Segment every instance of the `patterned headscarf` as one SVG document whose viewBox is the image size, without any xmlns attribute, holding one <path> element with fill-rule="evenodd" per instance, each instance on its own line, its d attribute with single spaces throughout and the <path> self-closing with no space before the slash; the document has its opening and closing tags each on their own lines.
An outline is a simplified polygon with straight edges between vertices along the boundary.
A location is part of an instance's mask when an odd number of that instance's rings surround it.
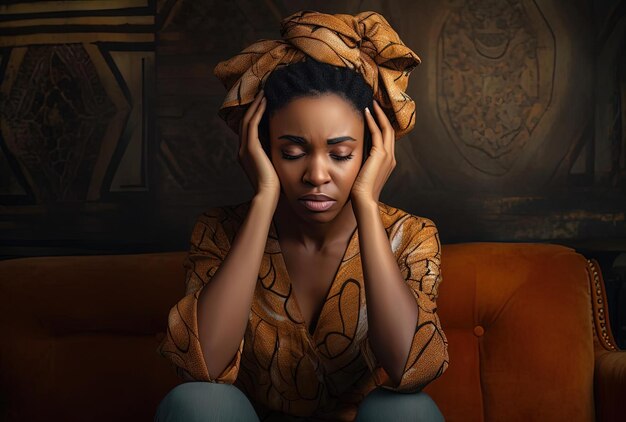
<svg viewBox="0 0 626 422">
<path fill-rule="evenodd" d="M 375 98 L 382 107 L 394 127 L 396 139 L 409 132 L 415 124 L 415 103 L 406 93 L 409 74 L 422 60 L 405 45 L 383 16 L 375 12 L 363 12 L 354 16 L 346 14 L 327 14 L 311 11 L 302 11 L 285 18 L 281 23 L 281 40 L 259 40 L 228 60 L 221 62 L 215 67 L 214 72 L 228 90 L 226 97 L 218 113 L 235 132 L 239 133 L 239 125 L 248 105 L 252 102 L 271 72 L 278 67 L 304 60 L 307 56 L 324 63 L 356 70 L 372 88 Z"/>
</svg>

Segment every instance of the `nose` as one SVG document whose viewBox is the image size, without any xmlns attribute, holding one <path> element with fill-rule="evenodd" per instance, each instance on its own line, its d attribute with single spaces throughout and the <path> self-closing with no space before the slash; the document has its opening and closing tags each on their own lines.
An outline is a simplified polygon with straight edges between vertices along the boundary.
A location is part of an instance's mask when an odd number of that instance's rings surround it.
<svg viewBox="0 0 626 422">
<path fill-rule="evenodd" d="M 307 166 L 305 172 L 303 176 L 303 182 L 310 184 L 314 186 L 319 186 L 328 183 L 331 179 L 330 174 L 328 170 L 328 166 L 322 154 L 314 154 L 308 161 Z"/>
</svg>

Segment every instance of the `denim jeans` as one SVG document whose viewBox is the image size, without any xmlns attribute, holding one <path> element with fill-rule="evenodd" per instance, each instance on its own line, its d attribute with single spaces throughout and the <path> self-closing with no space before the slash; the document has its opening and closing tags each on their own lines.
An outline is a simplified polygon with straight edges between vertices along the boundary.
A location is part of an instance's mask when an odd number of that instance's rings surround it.
<svg viewBox="0 0 626 422">
<path fill-rule="evenodd" d="M 259 422 L 259 418 L 249 400 L 242 391 L 232 384 L 224 384 L 204 382 L 187 382 L 174 387 L 161 401 L 156 411 L 155 422 L 172 422 L 176 421 L 193 422 L 237 421 L 244 422 Z M 435 403 L 429 395 L 423 392 L 411 393 L 400 393 L 380 388 L 376 388 L 367 395 L 359 405 L 356 422 L 385 421 L 389 420 L 400 421 L 439 422 L 444 420 L 443 416 Z"/>
</svg>

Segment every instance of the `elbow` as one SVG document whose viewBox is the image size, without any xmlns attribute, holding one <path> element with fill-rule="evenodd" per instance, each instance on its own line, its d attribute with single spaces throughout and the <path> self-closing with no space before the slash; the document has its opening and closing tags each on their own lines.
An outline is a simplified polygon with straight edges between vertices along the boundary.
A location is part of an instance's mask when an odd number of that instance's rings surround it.
<svg viewBox="0 0 626 422">
<path fill-rule="evenodd" d="M 237 367 L 239 360 L 238 355 L 240 351 L 236 351 L 233 355 L 225 355 L 223 350 L 218 349 L 211 351 L 207 351 L 203 353 L 203 358 L 206 369 L 207 379 L 206 381 L 210 382 L 233 383 L 236 377 Z"/>
<path fill-rule="evenodd" d="M 429 365 L 430 370 L 425 377 L 426 381 L 424 384 L 424 386 L 438 378 L 446 371 L 449 365 L 449 361 L 448 344 L 444 341 L 439 349 L 438 353 L 435 354 L 435 358 L 430 366 Z"/>
<path fill-rule="evenodd" d="M 403 376 L 401 380 L 397 381 L 393 380 L 393 390 L 398 392 L 409 393 L 419 392 L 420 391 L 429 384 L 443 374 L 447 368 L 447 362 L 445 362 L 435 370 L 427 372 L 418 377 L 411 377 L 411 371 L 407 371 Z"/>
<path fill-rule="evenodd" d="M 223 349 L 217 349 L 212 352 L 204 353 L 203 357 L 206 369 L 207 381 L 214 382 L 232 384 L 234 383 L 238 375 L 245 339 L 246 338 L 241 338 L 237 348 L 232 352 L 225 354 Z"/>
<path fill-rule="evenodd" d="M 429 361 L 418 359 L 412 366 L 402 373 L 400 377 L 388 374 L 393 386 L 392 388 L 394 391 L 410 393 L 419 391 L 438 378 L 446 371 L 449 365 L 449 356 L 447 346 L 444 342 L 441 348 L 433 353 Z"/>
<path fill-rule="evenodd" d="M 438 378 L 446 371 L 449 365 L 449 356 L 448 352 L 447 345 L 444 345 L 440 352 L 437 359 L 434 359 L 432 363 L 429 367 L 430 370 L 425 373 L 423 379 L 420 384 L 422 388 Z"/>
</svg>

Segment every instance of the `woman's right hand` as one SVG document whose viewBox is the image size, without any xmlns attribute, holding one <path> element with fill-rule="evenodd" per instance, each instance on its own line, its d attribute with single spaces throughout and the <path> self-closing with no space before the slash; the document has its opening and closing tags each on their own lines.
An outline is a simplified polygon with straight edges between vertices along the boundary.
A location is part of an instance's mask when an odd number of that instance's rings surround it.
<svg viewBox="0 0 626 422">
<path fill-rule="evenodd" d="M 258 129 L 259 123 L 266 108 L 266 100 L 262 89 L 248 108 L 240 124 L 240 144 L 238 154 L 238 159 L 256 191 L 256 194 L 269 194 L 278 199 L 280 192 L 280 184 L 278 176 L 272 163 L 262 147 L 258 134 Z"/>
</svg>

